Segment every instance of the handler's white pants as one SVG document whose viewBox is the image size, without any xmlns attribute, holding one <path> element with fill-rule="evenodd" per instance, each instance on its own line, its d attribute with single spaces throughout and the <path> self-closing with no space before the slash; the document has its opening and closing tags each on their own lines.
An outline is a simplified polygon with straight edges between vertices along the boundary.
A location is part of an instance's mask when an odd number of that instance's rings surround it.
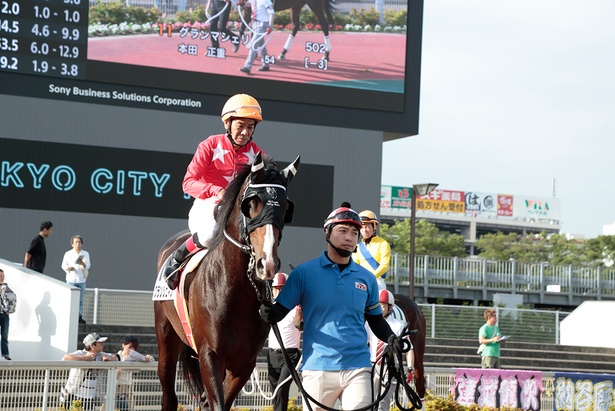
<svg viewBox="0 0 615 411">
<path fill-rule="evenodd" d="M 208 246 L 207 242 L 211 239 L 216 228 L 217 224 L 214 218 L 214 211 L 220 199 L 216 197 L 211 197 L 207 199 L 195 199 L 189 213 L 188 223 L 191 234 L 197 233 L 199 243 L 204 246 Z"/>
<path fill-rule="evenodd" d="M 368 405 L 372 402 L 371 397 L 372 384 L 371 375 L 371 368 L 365 367 L 359 369 L 336 371 L 319 371 L 305 370 L 302 372 L 303 378 L 303 385 L 307 393 L 322 404 L 332 408 L 335 404 L 336 400 L 339 399 L 344 410 L 354 410 Z M 311 402 L 313 411 L 323 411 L 325 410 Z"/>
</svg>

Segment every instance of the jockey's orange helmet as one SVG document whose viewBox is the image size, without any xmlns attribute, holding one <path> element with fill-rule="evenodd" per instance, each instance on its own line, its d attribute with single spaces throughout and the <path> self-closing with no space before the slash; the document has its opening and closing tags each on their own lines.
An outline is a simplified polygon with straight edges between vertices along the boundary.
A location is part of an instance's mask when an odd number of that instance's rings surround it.
<svg viewBox="0 0 615 411">
<path fill-rule="evenodd" d="M 246 118 L 255 120 L 257 125 L 262 119 L 262 110 L 257 100 L 252 96 L 245 94 L 236 94 L 228 99 L 223 108 L 221 114 L 221 119 L 227 128 L 228 126 L 228 121 L 234 118 Z"/>
<path fill-rule="evenodd" d="M 372 223 L 376 225 L 380 224 L 379 223 L 378 218 L 374 212 L 370 210 L 365 210 L 358 214 L 359 215 L 363 224 L 368 223 Z"/>
</svg>

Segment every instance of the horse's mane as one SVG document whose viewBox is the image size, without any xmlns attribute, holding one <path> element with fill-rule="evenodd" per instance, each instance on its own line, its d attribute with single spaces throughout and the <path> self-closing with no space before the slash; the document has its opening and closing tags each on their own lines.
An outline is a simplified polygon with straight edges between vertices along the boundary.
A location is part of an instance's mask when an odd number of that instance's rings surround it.
<svg viewBox="0 0 615 411">
<path fill-rule="evenodd" d="M 215 215 L 217 223 L 217 227 L 212 238 L 207 248 L 213 249 L 224 240 L 224 230 L 228 222 L 235 205 L 236 200 L 241 193 L 242 188 L 251 171 L 251 166 L 246 165 L 244 166 L 239 166 L 239 170 L 234 180 L 229 184 L 225 190 L 224 196 Z M 265 170 L 270 171 L 274 170 L 277 171 L 276 163 L 268 156 L 261 154 Z"/>
</svg>

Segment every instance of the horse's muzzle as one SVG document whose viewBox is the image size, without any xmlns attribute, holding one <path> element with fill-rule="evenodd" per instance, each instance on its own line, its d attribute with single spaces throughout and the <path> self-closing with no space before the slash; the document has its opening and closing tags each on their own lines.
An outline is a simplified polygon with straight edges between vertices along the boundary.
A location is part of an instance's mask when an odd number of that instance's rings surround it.
<svg viewBox="0 0 615 411">
<path fill-rule="evenodd" d="M 259 258 L 256 263 L 256 271 L 257 275 L 261 280 L 265 281 L 272 280 L 275 274 L 279 271 L 281 264 L 280 257 L 275 256 L 268 258 Z"/>
</svg>

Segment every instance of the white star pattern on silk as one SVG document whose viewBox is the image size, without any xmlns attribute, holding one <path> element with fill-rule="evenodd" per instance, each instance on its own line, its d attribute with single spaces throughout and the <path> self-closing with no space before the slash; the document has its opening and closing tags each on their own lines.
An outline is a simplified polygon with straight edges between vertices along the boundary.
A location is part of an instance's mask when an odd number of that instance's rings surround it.
<svg viewBox="0 0 615 411">
<path fill-rule="evenodd" d="M 224 176 L 222 177 L 230 183 L 233 179 L 234 180 L 235 177 L 235 173 L 231 174 L 233 175 L 228 176 Z"/>
<path fill-rule="evenodd" d="M 218 144 L 216 148 L 213 149 L 214 153 L 212 161 L 214 161 L 217 159 L 221 161 L 223 163 L 225 163 L 224 158 L 225 154 L 229 152 L 229 150 L 226 150 L 222 148 L 222 143 L 218 141 Z"/>
<path fill-rule="evenodd" d="M 250 147 L 250 151 L 248 152 L 243 153 L 248 159 L 247 165 L 248 164 L 250 165 L 254 163 L 255 157 L 257 153 L 254 152 L 254 147 Z"/>
</svg>

